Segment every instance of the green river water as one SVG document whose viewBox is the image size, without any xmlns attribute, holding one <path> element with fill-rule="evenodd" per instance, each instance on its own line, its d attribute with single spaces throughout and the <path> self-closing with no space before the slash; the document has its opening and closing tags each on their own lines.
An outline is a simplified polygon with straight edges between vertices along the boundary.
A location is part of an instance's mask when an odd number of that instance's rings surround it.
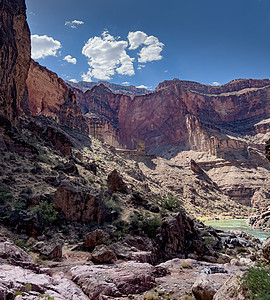
<svg viewBox="0 0 270 300">
<path fill-rule="evenodd" d="M 253 230 L 252 227 L 248 226 L 246 222 L 248 220 L 244 219 L 234 219 L 230 220 L 221 220 L 209 221 L 205 221 L 204 224 L 208 226 L 212 226 L 213 228 L 225 231 L 232 230 L 240 230 L 251 234 L 262 241 L 264 241 L 270 234 L 270 232 L 267 232 L 259 230 Z"/>
</svg>

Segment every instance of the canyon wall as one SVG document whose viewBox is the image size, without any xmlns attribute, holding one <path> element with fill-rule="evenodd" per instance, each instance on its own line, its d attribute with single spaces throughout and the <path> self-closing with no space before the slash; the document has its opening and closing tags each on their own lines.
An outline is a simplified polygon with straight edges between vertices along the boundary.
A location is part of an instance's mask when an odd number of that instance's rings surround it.
<svg viewBox="0 0 270 300">
<path fill-rule="evenodd" d="M 235 151 L 245 152 L 248 145 L 262 149 L 266 138 L 264 135 L 269 132 L 269 123 L 264 120 L 270 117 L 270 80 L 235 80 L 225 85 L 219 87 L 207 86 L 192 82 L 182 81 L 176 79 L 159 84 L 155 91 L 147 95 L 137 96 L 133 99 L 127 96 L 113 93 L 103 85 L 91 89 L 84 93 L 75 89 L 75 93 L 83 113 L 93 113 L 109 121 L 113 127 L 119 130 L 119 140 L 130 149 L 135 149 L 137 140 L 144 140 L 149 151 L 156 152 L 162 147 L 170 145 L 181 145 L 186 148 L 207 151 L 216 155 L 224 155 L 224 149 L 229 148 Z M 249 140 L 245 139 L 245 135 L 249 135 Z"/>
<path fill-rule="evenodd" d="M 31 115 L 35 116 L 42 115 L 53 118 L 55 120 L 61 125 L 70 127 L 74 129 L 77 129 L 88 134 L 88 126 L 81 112 L 81 110 L 77 104 L 75 95 L 71 89 L 67 87 L 63 80 L 55 74 L 31 59 L 31 63 L 28 76 L 26 83 L 27 87 L 29 102 L 29 107 Z"/>
<path fill-rule="evenodd" d="M 18 125 L 21 112 L 20 104 L 23 99 L 25 90 L 25 81 L 27 77 L 30 61 L 30 50 L 31 46 L 30 41 L 30 33 L 28 25 L 26 21 L 26 8 L 24 0 L 1 0 L 0 3 L 0 110 L 13 124 Z"/>
</svg>

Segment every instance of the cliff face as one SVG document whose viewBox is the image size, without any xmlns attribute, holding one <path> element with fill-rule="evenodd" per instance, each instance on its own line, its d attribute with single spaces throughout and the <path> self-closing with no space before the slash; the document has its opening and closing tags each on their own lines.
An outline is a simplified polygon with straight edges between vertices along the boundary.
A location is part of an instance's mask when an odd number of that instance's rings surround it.
<svg viewBox="0 0 270 300">
<path fill-rule="evenodd" d="M 109 121 L 113 127 L 119 130 L 119 137 L 122 143 L 133 150 L 136 146 L 136 141 L 140 139 L 145 141 L 147 149 L 157 153 L 161 147 L 177 145 L 190 149 L 208 151 L 212 154 L 223 157 L 227 149 L 240 152 L 245 152 L 248 144 L 263 150 L 266 135 L 269 131 L 269 122 L 264 121 L 270 116 L 270 80 L 235 80 L 225 85 L 219 87 L 207 86 L 192 82 L 176 80 L 162 82 L 153 93 L 141 96 L 137 96 L 133 99 L 127 96 L 115 94 L 102 85 L 93 88 L 85 93 L 75 89 L 76 96 L 83 113 L 92 113 Z M 248 136 L 248 141 L 227 135 L 228 131 L 243 137 Z"/>
<path fill-rule="evenodd" d="M 75 96 L 71 89 L 66 86 L 63 80 L 59 78 L 56 74 L 41 66 L 35 61 L 31 60 L 31 63 L 27 80 L 27 88 L 28 92 L 30 113 L 34 116 L 43 115 L 47 117 L 51 117 L 57 121 L 61 125 L 67 126 L 88 133 L 88 127 L 77 104 Z"/>
<path fill-rule="evenodd" d="M 86 118 L 89 129 L 89 133 L 96 138 L 109 144 L 115 147 L 119 147 L 121 146 L 119 130 L 119 120 L 118 113 L 121 108 L 120 103 L 122 107 L 124 103 L 128 103 L 132 99 L 128 96 L 119 94 L 114 94 L 110 89 L 106 87 L 102 84 L 98 86 L 94 86 L 91 90 L 84 92 L 78 89 L 73 89 L 76 95 L 76 99 L 82 111 Z"/>
<path fill-rule="evenodd" d="M 25 81 L 27 77 L 30 61 L 30 49 L 31 45 L 30 40 L 30 32 L 26 20 L 26 9 L 24 0 L 1 0 L 0 3 L 0 110 L 13 124 L 18 125 L 18 119 L 21 113 L 20 104 L 23 98 L 25 90 Z"/>
</svg>

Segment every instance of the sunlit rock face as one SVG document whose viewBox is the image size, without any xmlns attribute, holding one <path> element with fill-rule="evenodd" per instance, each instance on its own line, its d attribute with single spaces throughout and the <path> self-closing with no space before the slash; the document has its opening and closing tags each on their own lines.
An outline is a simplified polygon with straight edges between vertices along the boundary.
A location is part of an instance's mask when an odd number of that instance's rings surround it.
<svg viewBox="0 0 270 300">
<path fill-rule="evenodd" d="M 55 73 L 40 65 L 32 59 L 27 80 L 27 85 L 30 113 L 34 116 L 43 115 L 47 117 L 51 117 L 57 121 L 61 125 L 67 126 L 88 133 L 88 127 L 82 115 L 81 110 L 77 104 L 75 96 L 72 90 L 68 88 L 62 79 L 58 77 Z"/>
<path fill-rule="evenodd" d="M 14 125 L 18 125 L 19 117 L 21 114 L 21 110 L 20 105 L 23 99 L 25 90 L 25 81 L 27 77 L 30 61 L 30 49 L 31 45 L 30 40 L 30 32 L 26 20 L 26 12 L 25 1 L 21 0 L 1 0 L 0 3 L 0 53 L 0 110 Z"/>
</svg>

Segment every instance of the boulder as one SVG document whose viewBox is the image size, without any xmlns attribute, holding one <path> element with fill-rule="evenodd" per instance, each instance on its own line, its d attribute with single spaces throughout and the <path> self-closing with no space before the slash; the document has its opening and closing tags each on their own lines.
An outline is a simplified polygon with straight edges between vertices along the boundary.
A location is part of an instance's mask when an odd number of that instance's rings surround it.
<svg viewBox="0 0 270 300">
<path fill-rule="evenodd" d="M 58 242 L 51 242 L 47 244 L 44 244 L 43 248 L 42 246 L 40 250 L 41 251 L 39 251 L 41 255 L 45 256 L 50 259 L 58 259 L 62 258 L 62 243 Z"/>
<path fill-rule="evenodd" d="M 98 229 L 88 233 L 86 236 L 85 245 L 86 248 L 93 249 L 98 245 L 106 243 L 109 239 L 110 238 L 109 234 L 104 231 L 100 229 Z"/>
<path fill-rule="evenodd" d="M 239 284 L 239 276 L 240 276 L 244 273 L 242 272 L 237 272 L 237 273 L 230 277 L 222 286 L 216 293 L 213 298 L 213 300 L 233 300 L 231 299 L 240 300 L 245 300 L 249 298 L 248 296 L 244 294 L 244 292 L 240 289 Z"/>
<path fill-rule="evenodd" d="M 262 251 L 264 258 L 268 260 L 269 262 L 270 260 L 270 235 L 264 242 L 262 246 Z"/>
<path fill-rule="evenodd" d="M 116 260 L 116 256 L 113 250 L 107 246 L 105 245 L 99 245 L 97 246 L 96 246 L 92 253 L 92 259 L 94 262 L 103 263 L 107 263 L 112 262 Z"/>
<path fill-rule="evenodd" d="M 117 170 L 113 170 L 108 176 L 108 177 L 107 181 L 109 189 L 112 192 L 120 192 L 124 193 L 127 191 L 127 187 L 126 185 L 123 181 L 122 177 L 120 175 Z"/>
<path fill-rule="evenodd" d="M 81 287 L 84 292 L 89 298 L 91 300 L 102 299 L 106 296 L 117 297 L 125 296 L 131 294 L 137 294 L 142 293 L 153 288 L 156 284 L 154 275 L 156 268 L 150 264 L 133 262 L 127 262 L 117 265 L 113 265 L 109 266 L 107 265 L 85 266 L 87 265 L 73 267 L 70 271 L 74 282 Z"/>
<path fill-rule="evenodd" d="M 104 218 L 104 204 L 102 200 L 102 196 L 100 192 L 95 191 L 76 186 L 71 183 L 67 181 L 63 181 L 57 190 L 54 197 L 54 201 L 56 210 L 60 211 L 66 218 L 72 221 L 79 222 L 87 223 L 92 222 L 102 223 Z"/>
<path fill-rule="evenodd" d="M 217 283 L 210 279 L 210 276 L 206 274 L 201 274 L 197 279 L 193 285 L 192 287 L 192 291 L 194 295 L 196 300 L 212 300 L 215 294 L 220 287 Z"/>
</svg>

